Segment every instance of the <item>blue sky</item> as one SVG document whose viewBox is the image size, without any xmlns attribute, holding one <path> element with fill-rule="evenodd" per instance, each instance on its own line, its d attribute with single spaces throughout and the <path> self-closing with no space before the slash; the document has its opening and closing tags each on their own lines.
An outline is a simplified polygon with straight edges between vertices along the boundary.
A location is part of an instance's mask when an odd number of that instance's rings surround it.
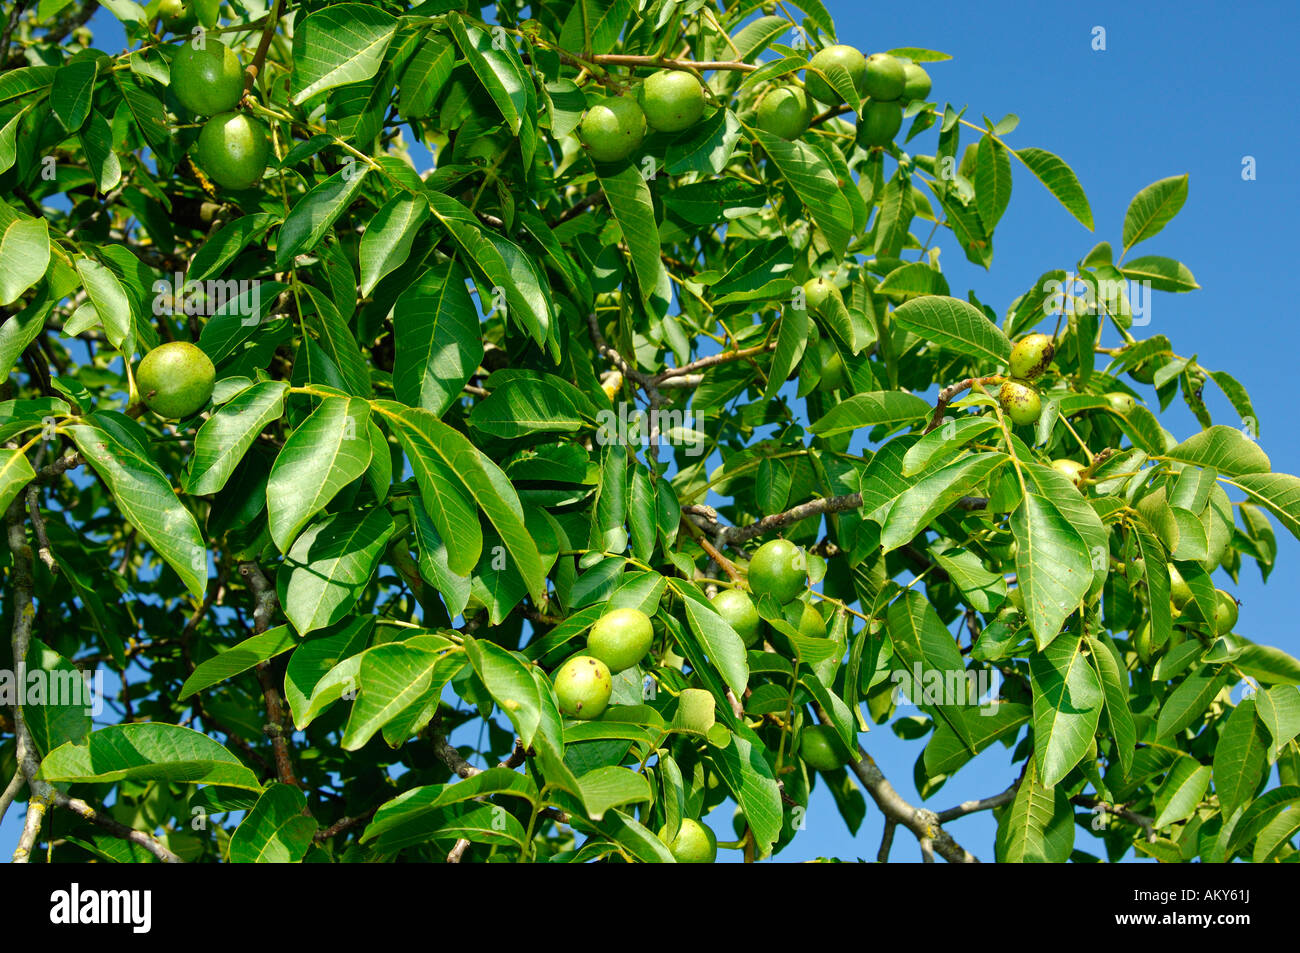
<svg viewBox="0 0 1300 953">
<path fill-rule="evenodd" d="M 1296 246 L 1290 226 L 1300 202 L 1300 139 L 1291 120 L 1297 69 L 1292 45 L 1300 20 L 1300 7 L 1286 3 L 1227 4 L 1094 2 L 1083 6 L 1023 2 L 891 4 L 864 13 L 862 3 L 826 0 L 839 28 L 839 40 L 870 51 L 917 45 L 950 53 L 954 60 L 930 65 L 934 100 L 969 106 L 968 119 L 1017 113 L 1021 124 L 1008 138 L 1011 145 L 1048 148 L 1071 164 L 1087 192 L 1098 228 L 1092 234 L 1079 224 L 1022 168 L 1017 166 L 1012 202 L 997 231 L 991 272 L 969 265 L 953 241 L 947 240 L 941 262 L 955 295 L 970 289 L 999 313 L 1049 268 L 1069 268 L 1099 239 L 1118 243 L 1125 207 L 1139 188 L 1166 176 L 1190 173 L 1190 197 L 1176 220 L 1132 254 L 1161 254 L 1185 262 L 1203 289 L 1186 295 L 1155 295 L 1151 324 L 1138 335 L 1167 334 L 1180 354 L 1198 354 L 1204 366 L 1230 372 L 1249 387 L 1259 416 L 1260 441 L 1275 469 L 1300 474 L 1300 452 L 1291 418 L 1299 334 L 1288 297 Z M 1242 600 L 1239 633 L 1300 655 L 1290 591 L 1300 565 L 1300 544 L 1278 526 L 1279 555 L 1272 586 L 1264 587 L 1253 564 L 1247 564 L 1236 587 L 1220 572 L 1219 584 Z M 805 830 L 779 859 L 874 857 L 882 821 L 873 804 L 857 837 L 852 839 L 824 790 L 817 791 Z M 1001 791 L 1016 774 L 999 746 L 966 767 L 926 804 L 936 809 Z M 861 739 L 905 798 L 920 803 L 910 778 L 921 744 L 900 741 L 883 725 Z M 991 859 L 994 824 L 987 813 L 956 821 L 952 833 L 982 859 Z M 1161 421 L 1181 440 L 1199 427 L 1178 399 Z M 1241 425 L 1226 401 L 1211 384 L 1205 393 L 1216 422 Z M 103 49 L 120 49 L 121 33 L 100 14 L 92 21 Z M 708 819 L 723 839 L 731 838 L 729 804 Z M 895 841 L 895 860 L 917 859 L 915 842 L 905 834 Z M 18 829 L 13 811 L 0 832 L 0 843 L 12 844 Z M 1254 156 L 1257 179 L 1242 180 L 1242 161 Z M 1105 30 L 1105 51 L 1093 49 L 1097 26 Z M 932 135 L 913 143 L 918 152 L 932 148 Z M 1080 830 L 1075 844 L 1087 850 L 1092 840 Z M 1134 386 L 1154 403 L 1153 390 Z"/>
</svg>

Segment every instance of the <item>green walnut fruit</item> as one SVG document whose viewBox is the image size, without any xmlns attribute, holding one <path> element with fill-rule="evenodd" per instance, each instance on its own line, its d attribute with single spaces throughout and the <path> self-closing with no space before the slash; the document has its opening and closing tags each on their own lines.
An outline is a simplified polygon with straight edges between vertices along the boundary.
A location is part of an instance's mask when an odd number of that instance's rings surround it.
<svg viewBox="0 0 1300 953">
<path fill-rule="evenodd" d="M 712 863 L 716 860 L 717 850 L 716 837 L 710 828 L 693 819 L 683 818 L 676 836 L 670 843 L 666 838 L 667 828 L 660 828 L 659 836 L 667 845 L 671 854 L 678 863 Z"/>
<path fill-rule="evenodd" d="M 860 51 L 853 47 L 845 45 L 833 45 L 817 52 L 811 59 L 809 65 L 813 69 L 807 70 L 805 78 L 805 90 L 816 99 L 829 105 L 838 105 L 844 102 L 844 98 L 820 75 L 812 70 L 820 70 L 828 75 L 831 67 L 839 67 L 847 72 L 859 96 L 864 95 L 867 69 L 867 59 Z"/>
<path fill-rule="evenodd" d="M 165 30 L 174 34 L 187 33 L 197 21 L 197 16 L 192 6 L 182 0 L 161 0 L 158 9 L 158 14 Z"/>
<path fill-rule="evenodd" d="M 761 634 L 762 623 L 752 600 L 745 592 L 737 589 L 722 589 L 711 600 L 714 607 L 724 619 L 737 633 L 748 648 L 758 642 Z"/>
<path fill-rule="evenodd" d="M 612 691 L 611 673 L 605 663 L 591 656 L 578 655 L 565 662 L 552 678 L 560 708 L 564 714 L 575 719 L 588 720 L 597 718 L 604 712 L 609 702 Z"/>
<path fill-rule="evenodd" d="M 905 84 L 902 99 L 909 101 L 924 100 L 930 94 L 932 83 L 929 75 L 920 65 L 913 63 L 904 63 Z"/>
<path fill-rule="evenodd" d="M 1139 364 L 1127 372 L 1133 379 L 1145 384 L 1152 384 L 1158 367 L 1154 361 L 1149 360 Z"/>
<path fill-rule="evenodd" d="M 799 755 L 809 767 L 819 771 L 832 771 L 845 765 L 848 759 L 844 752 L 844 744 L 828 725 L 814 725 L 805 728 L 800 735 Z"/>
<path fill-rule="evenodd" d="M 896 103 L 871 100 L 864 106 L 859 118 L 856 134 L 858 146 L 865 150 L 874 147 L 882 147 L 891 143 L 901 128 L 903 117 L 902 108 Z"/>
<path fill-rule="evenodd" d="M 1023 590 L 1018 586 L 1008 590 L 1007 595 L 1007 604 L 1018 611 L 1023 614 L 1025 610 Z"/>
<path fill-rule="evenodd" d="M 1053 469 L 1070 479 L 1072 483 L 1078 485 L 1080 481 L 1080 476 L 1086 466 L 1078 461 L 1067 459 L 1058 459 L 1052 461 L 1051 466 Z"/>
<path fill-rule="evenodd" d="M 826 632 L 825 621 L 819 612 L 809 603 L 797 600 L 785 609 L 786 616 L 793 621 L 797 618 L 797 628 L 800 634 L 807 638 L 826 638 Z"/>
<path fill-rule="evenodd" d="M 1014 381 L 1006 381 L 999 392 L 999 402 L 1004 413 L 1017 425 L 1022 426 L 1036 424 L 1041 412 L 1041 399 L 1036 389 L 1029 385 Z"/>
<path fill-rule="evenodd" d="M 196 49 L 192 43 L 184 43 L 174 57 L 171 66 L 171 86 L 181 104 L 198 115 L 213 116 L 233 109 L 242 97 L 244 89 L 244 75 L 239 59 L 235 53 L 218 40 L 207 38 L 201 49 Z"/>
<path fill-rule="evenodd" d="M 679 70 L 662 70 L 647 78 L 641 88 L 641 103 L 645 118 L 650 127 L 661 132 L 679 132 L 691 127 L 702 118 L 705 105 L 705 96 L 700 82 L 693 74 Z"/>
<path fill-rule="evenodd" d="M 841 292 L 834 284 L 823 277 L 819 276 L 808 280 L 802 285 L 806 309 L 815 313 L 822 313 L 830 301 L 837 299 L 842 305 L 843 301 Z"/>
<path fill-rule="evenodd" d="M 1216 598 L 1215 615 L 1214 621 L 1216 634 L 1222 636 L 1230 633 L 1237 623 L 1239 614 L 1238 605 L 1235 599 L 1228 593 L 1221 589 L 1215 589 Z"/>
<path fill-rule="evenodd" d="M 808 128 L 812 117 L 812 113 L 807 95 L 803 90 L 792 86 L 776 86 L 765 92 L 759 102 L 757 110 L 757 124 L 760 129 L 787 140 L 798 139 Z"/>
<path fill-rule="evenodd" d="M 270 150 L 268 130 L 262 122 L 243 113 L 227 112 L 208 119 L 200 133 L 197 146 L 198 164 L 213 181 L 225 189 L 236 190 L 247 189 L 260 181 L 267 165 Z"/>
<path fill-rule="evenodd" d="M 1192 590 L 1179 571 L 1173 564 L 1169 564 L 1168 568 L 1170 579 L 1170 599 L 1173 606 L 1181 611 L 1193 598 Z"/>
<path fill-rule="evenodd" d="M 807 588 L 806 557 L 799 547 L 785 539 L 774 539 L 762 544 L 750 561 L 748 572 L 749 587 L 756 596 L 770 594 L 782 605 L 792 601 Z"/>
<path fill-rule="evenodd" d="M 1027 336 L 1014 345 L 1009 362 L 1009 372 L 1011 376 L 1023 380 L 1031 380 L 1041 375 L 1050 364 L 1054 355 L 1054 342 L 1050 336 L 1038 332 Z"/>
<path fill-rule="evenodd" d="M 158 416 L 170 419 L 180 419 L 190 416 L 206 406 L 212 395 L 215 382 L 215 368 L 209 357 L 199 347 L 187 342 L 169 342 L 151 350 L 141 361 L 136 372 L 136 387 L 145 405 Z"/>
<path fill-rule="evenodd" d="M 649 651 L 653 642 L 654 634 L 650 618 L 640 610 L 632 608 L 619 608 L 605 614 L 594 624 L 587 641 L 588 654 L 604 663 L 613 674 L 631 667 L 641 660 Z"/>
<path fill-rule="evenodd" d="M 579 139 L 590 156 L 596 161 L 605 163 L 616 162 L 626 158 L 642 143 L 646 129 L 646 118 L 641 108 L 632 98 L 612 96 L 588 108 L 578 128 Z"/>
<path fill-rule="evenodd" d="M 821 364 L 821 375 L 818 386 L 823 392 L 831 392 L 846 386 L 848 379 L 847 371 L 843 358 L 833 344 L 828 339 L 824 338 L 818 342 L 818 354 Z"/>
<path fill-rule="evenodd" d="M 1105 399 L 1113 412 L 1121 416 L 1126 416 L 1135 409 L 1136 403 L 1134 399 L 1131 395 L 1120 392 L 1113 392 L 1105 395 Z"/>
<path fill-rule="evenodd" d="M 906 85 L 906 74 L 903 62 L 888 53 L 876 53 L 867 57 L 864 87 L 867 94 L 877 102 L 894 102 L 903 96 Z"/>
</svg>

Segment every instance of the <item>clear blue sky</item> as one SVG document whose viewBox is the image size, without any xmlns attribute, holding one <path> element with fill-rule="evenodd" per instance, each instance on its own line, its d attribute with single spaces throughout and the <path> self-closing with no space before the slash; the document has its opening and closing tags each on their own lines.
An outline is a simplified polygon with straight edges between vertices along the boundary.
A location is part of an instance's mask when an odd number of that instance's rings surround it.
<svg viewBox="0 0 1300 953">
<path fill-rule="evenodd" d="M 969 105 L 968 118 L 1018 113 L 1021 126 L 1008 139 L 1013 146 L 1037 146 L 1058 153 L 1074 168 L 1091 201 L 1097 231 L 1084 230 L 1023 168 L 1017 168 L 1011 206 L 998 227 L 991 273 L 971 266 L 951 240 L 941 261 L 955 294 L 971 289 L 998 312 L 1049 268 L 1068 268 L 1098 240 L 1117 242 L 1127 202 L 1140 188 L 1159 178 L 1190 172 L 1189 201 L 1174 222 L 1135 253 L 1174 257 L 1189 265 L 1203 289 L 1186 295 L 1156 295 L 1151 324 L 1139 334 L 1168 334 L 1179 354 L 1198 354 L 1205 366 L 1228 371 L 1249 387 L 1258 413 L 1261 443 L 1276 469 L 1300 474 L 1300 454 L 1292 418 L 1300 332 L 1290 310 L 1289 286 L 1297 244 L 1286 224 L 1300 207 L 1300 139 L 1292 119 L 1298 78 L 1293 43 L 1300 26 L 1300 7 L 1286 2 L 1243 4 L 1094 2 L 1084 6 L 1023 2 L 892 4 L 865 13 L 859 2 L 827 0 L 843 41 L 869 51 L 912 45 L 949 52 L 955 59 L 930 66 L 935 100 Z M 1276 526 L 1280 551 L 1272 585 L 1264 588 L 1252 563 L 1236 587 L 1220 572 L 1218 583 L 1242 600 L 1240 634 L 1300 654 L 1291 590 L 1300 569 L 1300 543 Z M 856 839 L 850 838 L 827 793 L 816 792 L 805 830 L 779 859 L 875 857 L 882 821 L 873 804 Z M 1002 790 L 1015 776 L 1004 749 L 996 746 L 949 781 L 927 806 L 937 809 Z M 861 739 L 902 794 L 919 803 L 910 778 L 921 743 L 900 741 L 884 726 Z M 952 833 L 982 859 L 991 859 L 994 824 L 987 813 L 954 823 Z M 1196 431 L 1198 425 L 1178 399 L 1163 423 L 1180 439 Z M 120 49 L 121 30 L 101 12 L 92 22 L 103 49 Z M 1240 424 L 1212 383 L 1205 393 L 1216 422 Z M 917 860 L 915 841 L 903 834 L 894 843 L 895 860 Z M 723 840 L 731 837 L 728 804 L 709 818 Z M 13 811 L 0 832 L 0 843 L 13 844 L 20 812 Z M 1256 158 L 1257 180 L 1242 181 L 1242 158 Z M 1094 27 L 1105 28 L 1106 51 L 1093 50 Z M 1086 850 L 1093 840 L 1080 830 L 1075 844 Z M 929 136 L 912 145 L 920 152 L 933 147 Z"/>
</svg>

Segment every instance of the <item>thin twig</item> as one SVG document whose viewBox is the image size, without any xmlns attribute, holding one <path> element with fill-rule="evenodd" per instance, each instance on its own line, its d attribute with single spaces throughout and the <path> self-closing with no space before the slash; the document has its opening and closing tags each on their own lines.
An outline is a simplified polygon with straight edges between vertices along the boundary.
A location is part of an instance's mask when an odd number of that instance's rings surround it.
<svg viewBox="0 0 1300 953">
<path fill-rule="evenodd" d="M 153 835 L 132 828 L 97 810 L 84 801 L 56 791 L 54 795 L 55 803 L 103 829 L 114 836 L 142 847 L 164 863 L 182 863 L 181 858 L 165 846 Z"/>
<path fill-rule="evenodd" d="M 278 777 L 281 782 L 302 788 L 293 766 L 290 748 L 291 733 L 287 725 L 282 694 L 273 677 L 269 661 L 262 661 L 256 665 L 256 674 L 263 693 L 267 719 L 264 729 L 271 741 Z M 274 588 L 256 562 L 244 561 L 239 564 L 239 571 L 255 596 L 253 634 L 260 634 L 268 630 L 278 600 Z"/>
</svg>

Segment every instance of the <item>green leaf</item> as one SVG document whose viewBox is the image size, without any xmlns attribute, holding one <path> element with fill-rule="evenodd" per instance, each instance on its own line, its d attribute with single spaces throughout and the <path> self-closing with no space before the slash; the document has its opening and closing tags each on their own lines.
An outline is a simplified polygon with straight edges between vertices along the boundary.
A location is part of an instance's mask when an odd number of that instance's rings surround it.
<svg viewBox="0 0 1300 953">
<path fill-rule="evenodd" d="M 197 282 L 203 281 L 222 272 L 246 247 L 262 238 L 279 217 L 263 211 L 238 217 L 224 225 L 204 242 L 192 259 L 186 278 Z"/>
<path fill-rule="evenodd" d="M 895 424 L 919 420 L 929 415 L 931 408 L 927 402 L 913 394 L 900 391 L 881 391 L 857 394 L 837 404 L 809 427 L 815 433 L 824 437 L 881 424 Z"/>
<path fill-rule="evenodd" d="M 513 43 L 498 44 L 488 32 L 465 23 L 461 17 L 452 16 L 448 18 L 452 34 L 465 59 L 504 118 L 510 131 L 520 144 L 522 157 L 526 167 L 531 165 L 536 143 L 535 123 L 538 109 L 533 81 Z"/>
<path fill-rule="evenodd" d="M 1300 733 L 1300 692 L 1290 685 L 1279 685 L 1256 694 L 1258 718 L 1272 737 L 1267 756 L 1270 763 L 1278 759 L 1281 749 Z"/>
<path fill-rule="evenodd" d="M 428 116 L 432 113 L 434 104 L 443 87 L 451 77 L 454 64 L 457 58 L 456 47 L 439 33 L 427 33 L 422 37 L 414 55 L 403 71 L 399 85 L 398 110 L 399 116 L 404 120 Z"/>
<path fill-rule="evenodd" d="M 1155 802 L 1158 813 L 1154 825 L 1157 829 L 1188 819 L 1204 797 L 1211 779 L 1211 768 L 1200 764 L 1191 757 L 1183 756 L 1178 759 L 1155 794 Z"/>
<path fill-rule="evenodd" d="M 788 306 L 783 309 L 777 339 L 777 344 L 768 373 L 768 382 L 763 394 L 763 400 L 770 400 L 785 383 L 790 374 L 797 368 L 807 346 L 810 323 L 807 309 Z"/>
<path fill-rule="evenodd" d="M 297 255 L 314 250 L 337 220 L 355 199 L 370 167 L 346 166 L 314 187 L 297 201 L 279 229 L 276 250 L 276 270 L 287 270 Z M 344 4 L 339 7 L 331 7 L 308 19 L 312 19 L 353 4 Z"/>
<path fill-rule="evenodd" d="M 1102 689 L 1107 717 L 1109 721 L 1119 763 L 1122 771 L 1127 774 L 1132 766 L 1134 750 L 1137 740 L 1136 728 L 1128 699 L 1129 693 L 1129 675 L 1109 647 L 1089 631 L 1085 633 L 1090 660 Z"/>
<path fill-rule="evenodd" d="M 82 745 L 63 744 L 42 759 L 38 776 L 51 783 L 106 783 L 124 780 L 200 783 L 258 791 L 263 789 L 254 774 L 223 746 L 200 732 L 176 725 L 150 722 L 111 726 L 91 732 Z"/>
<path fill-rule="evenodd" d="M 719 109 L 669 144 L 666 152 L 665 171 L 674 176 L 690 172 L 695 172 L 711 176 L 719 175 L 730 161 L 743 130 L 740 122 L 730 109 Z"/>
<path fill-rule="evenodd" d="M 299 633 L 304 634 L 337 622 L 348 613 L 369 581 L 394 529 L 391 516 L 382 507 L 363 512 L 347 512 L 328 516 L 314 523 L 298 536 L 277 579 L 284 613 Z"/>
<path fill-rule="evenodd" d="M 266 486 L 269 526 L 272 537 L 281 552 L 287 552 L 300 531 L 314 515 L 322 510 L 345 486 L 364 475 L 370 462 L 372 452 L 366 429 L 370 418 L 370 406 L 362 399 L 329 397 L 323 400 L 319 406 L 286 440 L 271 469 Z"/>
<path fill-rule="evenodd" d="M 302 731 L 317 714 L 334 702 L 354 693 L 360 665 L 360 652 L 364 650 L 374 626 L 373 617 L 361 616 L 353 618 L 334 631 L 313 636 L 302 642 L 289 658 L 285 673 L 284 693 L 297 729 Z"/>
<path fill-rule="evenodd" d="M 995 471 L 1009 462 L 1010 458 L 1003 453 L 983 452 L 961 458 L 929 474 L 900 495 L 889 511 L 882 528 L 881 545 L 887 553 L 907 544 L 934 519 L 945 512 L 964 496 L 972 495 Z"/>
<path fill-rule="evenodd" d="M 886 622 L 888 633 L 898 657 L 908 676 L 902 683 L 913 702 L 921 705 L 935 716 L 936 723 L 943 721 L 972 757 L 977 753 L 965 715 L 968 705 L 974 705 L 977 699 L 971 697 L 964 663 L 960 653 L 934 607 L 925 596 L 914 590 L 909 590 L 888 606 Z M 943 686 L 954 686 L 954 694 L 946 704 L 926 701 L 927 678 L 939 679 Z M 915 675 L 918 671 L 923 675 L 919 683 Z"/>
<path fill-rule="evenodd" d="M 1274 858 L 1283 848 L 1287 847 L 1300 830 L 1300 804 L 1293 803 L 1286 806 L 1260 830 L 1256 838 L 1252 859 L 1256 863 L 1266 862 Z"/>
<path fill-rule="evenodd" d="M 737 697 L 742 696 L 748 684 L 749 670 L 744 645 L 739 635 L 711 604 L 698 595 L 692 586 L 684 585 L 677 590 L 683 595 L 682 601 L 691 630 L 699 640 L 708 656 L 710 662 Z"/>
<path fill-rule="evenodd" d="M 656 310 L 650 303 L 651 297 L 661 285 L 663 272 L 660 241 L 650 189 L 638 165 L 626 164 L 616 169 L 611 166 L 597 165 L 597 175 L 613 217 L 621 231 L 629 253 L 643 304 L 652 312 Z"/>
<path fill-rule="evenodd" d="M 1256 645 L 1238 636 L 1238 640 L 1245 643 L 1233 661 L 1234 666 L 1244 674 L 1255 678 L 1264 684 L 1291 685 L 1300 684 L 1300 661 L 1282 650 L 1271 646 Z"/>
<path fill-rule="evenodd" d="M 1186 201 L 1188 190 L 1188 174 L 1159 180 L 1144 188 L 1133 197 L 1125 215 L 1122 238 L 1125 253 L 1133 246 L 1157 234 L 1178 212 Z"/>
<path fill-rule="evenodd" d="M 136 422 L 120 414 L 106 412 L 90 415 L 84 423 L 67 428 L 81 453 L 104 482 L 122 514 L 149 544 L 177 573 L 192 595 L 201 599 L 207 590 L 207 555 L 203 538 L 193 514 L 181 503 L 167 478 L 150 456 L 146 434 Z"/>
<path fill-rule="evenodd" d="M 788 141 L 761 129 L 755 129 L 755 136 L 786 182 L 794 190 L 825 237 L 833 256 L 840 258 L 844 256 L 852 235 L 853 214 L 850 206 L 833 171 L 815 149 L 800 141 Z"/>
<path fill-rule="evenodd" d="M 1255 441 L 1251 440 L 1235 428 L 1224 425 L 1215 425 L 1198 433 L 1167 451 L 1164 455 L 1172 460 L 1214 469 L 1225 475 L 1235 477 L 1250 474 L 1268 473 L 1271 468 L 1269 458 Z"/>
<path fill-rule="evenodd" d="M 1027 480 L 1025 496 L 1011 515 L 1010 526 L 1017 544 L 1016 561 L 1018 584 L 1023 591 L 1025 611 L 1037 645 L 1042 650 L 1055 640 L 1066 618 L 1077 609 L 1092 585 L 1093 571 L 1089 547 L 1079 531 L 1066 516 L 1054 485 L 1042 486 Z M 1067 492 L 1078 494 L 1072 487 Z"/>
<path fill-rule="evenodd" d="M 53 307 L 53 302 L 46 296 L 42 296 L 18 313 L 7 318 L 0 326 L 0 370 L 7 379 L 10 372 L 24 350 L 40 334 Z"/>
<path fill-rule="evenodd" d="M 198 344 L 216 365 L 235 354 L 258 329 L 262 328 L 279 295 L 288 287 L 278 282 L 268 281 L 255 283 L 227 301 L 214 315 L 210 316 L 200 332 Z"/>
<path fill-rule="evenodd" d="M 359 692 L 351 710 L 341 744 L 344 750 L 358 751 L 382 728 L 405 714 L 413 720 L 428 704 L 435 704 L 444 686 L 464 664 L 464 659 L 451 641 L 441 636 L 423 635 L 405 641 L 377 645 L 362 653 L 358 670 Z"/>
<path fill-rule="evenodd" d="M 525 747 L 531 746 L 541 722 L 540 697 L 527 665 L 514 654 L 491 642 L 466 639 L 465 650 L 473 667 L 494 701 L 505 713 L 515 727 Z"/>
<path fill-rule="evenodd" d="M 509 317 L 530 334 L 538 344 L 546 341 L 554 320 L 551 297 L 532 259 L 524 254 L 519 247 L 503 237 L 483 231 L 473 213 L 459 202 L 449 196 L 428 191 L 425 196 L 434 215 L 463 252 L 462 260 L 483 276 L 490 287 L 503 289 L 505 295 Z"/>
<path fill-rule="evenodd" d="M 764 756 L 764 745 L 751 741 L 748 733 L 736 733 L 725 747 L 710 746 L 713 762 L 723 780 L 744 812 L 755 840 L 755 848 L 759 856 L 765 856 L 781 834 L 783 811 L 780 789 L 771 766 Z"/>
<path fill-rule="evenodd" d="M 50 259 L 50 245 L 47 222 L 43 219 L 17 218 L 6 226 L 0 236 L 0 305 L 10 305 L 45 275 Z"/>
<path fill-rule="evenodd" d="M 1005 365 L 1009 359 L 1012 347 L 1011 342 L 1001 330 L 989 321 L 982 311 L 967 302 L 952 297 L 926 296 L 905 302 L 893 311 L 893 320 L 896 325 L 912 332 L 946 350 L 965 355 L 973 355 L 985 358 L 995 364 Z"/>
<path fill-rule="evenodd" d="M 1079 222 L 1092 232 L 1095 226 L 1087 198 L 1073 170 L 1057 156 L 1045 150 L 1034 148 L 1025 148 L 1011 151 L 1024 164 Z"/>
<path fill-rule="evenodd" d="M 223 405 L 200 428 L 196 437 L 185 489 L 191 495 L 205 495 L 217 493 L 223 488 L 248 450 L 265 427 L 283 415 L 284 401 L 289 385 L 281 381 L 265 381 L 248 388 Z"/>
<path fill-rule="evenodd" d="M 452 532 L 465 532 L 464 516 L 444 527 L 435 511 L 447 495 L 447 483 L 454 478 L 453 491 L 459 502 L 467 492 L 499 533 L 531 597 L 538 605 L 546 603 L 546 580 L 537 547 L 524 525 L 523 511 L 516 492 L 503 472 L 463 435 L 437 420 L 426 411 L 406 407 L 387 401 L 375 401 L 372 406 L 383 418 L 402 446 L 419 482 L 427 513 L 434 519 L 440 534 L 449 547 L 449 567 L 459 575 L 466 575 L 475 566 L 481 543 L 481 533 L 474 518 L 474 559 L 466 563 L 462 539 L 457 539 L 453 550 Z"/>
<path fill-rule="evenodd" d="M 1159 256 L 1146 256 L 1131 260 L 1120 269 L 1125 278 L 1139 282 L 1149 282 L 1154 290 L 1173 292 L 1184 292 L 1199 289 L 1199 285 L 1188 268 L 1180 262 Z"/>
<path fill-rule="evenodd" d="M 346 84 L 367 81 L 379 70 L 390 41 L 397 29 L 398 21 L 380 9 L 368 4 L 344 3 L 325 7 L 307 17 L 294 31 L 291 89 L 295 90 L 292 101 L 296 105 L 327 89 Z"/>
<path fill-rule="evenodd" d="M 178 699 L 184 699 L 198 692 L 249 670 L 261 662 L 268 660 L 294 648 L 299 643 L 287 626 L 280 625 L 246 639 L 196 666 L 181 688 Z"/>
<path fill-rule="evenodd" d="M 1157 738 L 1164 739 L 1171 738 L 1188 727 L 1200 716 L 1229 681 L 1231 673 L 1222 666 L 1214 665 L 1203 665 L 1195 672 L 1187 676 L 1166 698 L 1160 710 L 1156 730 Z"/>
<path fill-rule="evenodd" d="M 98 58 L 87 57 L 69 62 L 59 68 L 55 74 L 50 91 L 50 107 L 55 116 L 69 134 L 79 130 L 89 116 L 93 102 L 93 94 L 98 72 Z"/>
<path fill-rule="evenodd" d="M 1255 501 L 1273 513 L 1292 534 L 1300 539 L 1300 478 L 1289 474 L 1277 473 L 1254 473 L 1241 476 L 1225 481 L 1243 490 Z"/>
<path fill-rule="evenodd" d="M 645 776 L 625 767 L 617 766 L 604 766 L 585 773 L 578 780 L 582 790 L 582 797 L 589 817 L 599 822 L 610 809 L 628 804 L 650 801 L 652 797 L 650 786 Z"/>
<path fill-rule="evenodd" d="M 16 448 L 0 448 L 0 511 L 6 511 L 8 507 L 29 482 L 35 478 L 36 474 L 25 454 Z"/>
<path fill-rule="evenodd" d="M 363 296 L 369 296 L 379 280 L 406 262 L 417 233 L 429 216 L 428 204 L 422 198 L 402 192 L 384 205 L 369 222 L 360 242 L 359 257 L 361 268 L 359 292 Z"/>
<path fill-rule="evenodd" d="M 65 658 L 38 639 L 33 638 L 28 649 L 26 696 L 23 702 L 23 715 L 39 756 L 65 743 L 82 744 L 92 729 L 92 712 L 96 707 L 95 691 L 89 673 L 84 674 Z M 39 696 L 33 677 L 38 674 L 43 678 L 44 694 Z"/>
<path fill-rule="evenodd" d="M 1001 218 L 1009 204 L 1012 187 L 1012 179 L 1010 159 L 1004 146 L 990 135 L 986 135 L 979 140 L 976 156 L 975 195 L 981 222 L 985 230 L 991 232 Z"/>
<path fill-rule="evenodd" d="M 1241 807 L 1251 800 L 1267 769 L 1268 736 L 1257 715 L 1256 699 L 1244 697 L 1223 722 L 1213 756 L 1213 779 L 1222 815 L 1228 819 Z"/>
<path fill-rule="evenodd" d="M 499 386 L 494 386 L 490 395 L 476 403 L 470 415 L 470 423 L 476 429 L 490 435 L 507 439 L 526 437 L 537 433 L 554 432 L 570 433 L 579 430 L 583 424 L 581 416 L 566 393 L 545 379 L 517 377 L 507 380 Z"/>
<path fill-rule="evenodd" d="M 1047 786 L 1055 786 L 1083 759 L 1092 743 L 1098 724 L 1103 701 L 1102 683 L 1084 655 L 1082 640 L 1070 634 L 1061 636 L 1030 658 L 1030 678 L 1033 689 L 1033 722 L 1036 762 L 1039 775 Z"/>
<path fill-rule="evenodd" d="M 76 261 L 76 267 L 91 303 L 94 307 L 103 326 L 105 335 L 113 346 L 125 352 L 134 350 L 133 329 L 133 315 L 130 300 L 117 277 L 108 267 L 93 259 L 83 258 Z"/>
<path fill-rule="evenodd" d="M 999 863 L 1063 863 L 1069 858 L 1074 844 L 1074 811 L 1064 790 L 1045 785 L 1040 781 L 1035 763 L 1031 758 L 1026 768 L 1012 804 L 999 821 L 996 840 L 996 853 Z"/>
<path fill-rule="evenodd" d="M 274 783 L 267 786 L 253 807 L 231 836 L 228 848 L 228 860 L 233 863 L 295 863 L 301 861 L 312 843 L 319 824 L 307 812 L 304 793 L 291 785 Z"/>
</svg>

